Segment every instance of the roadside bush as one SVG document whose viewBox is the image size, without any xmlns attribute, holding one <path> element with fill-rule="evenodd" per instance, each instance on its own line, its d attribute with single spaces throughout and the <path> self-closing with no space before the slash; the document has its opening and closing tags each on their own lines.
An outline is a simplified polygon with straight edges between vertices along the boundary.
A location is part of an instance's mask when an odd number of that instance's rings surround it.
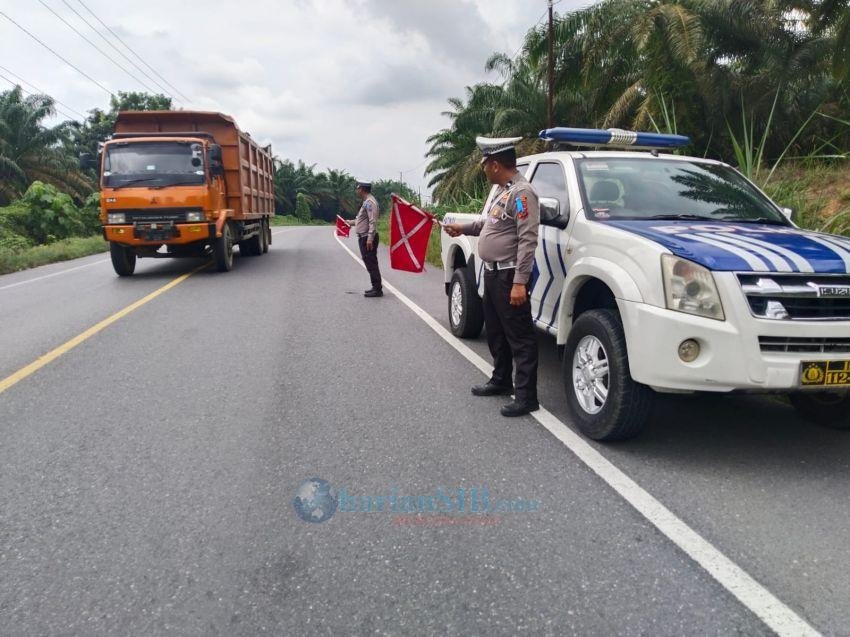
<svg viewBox="0 0 850 637">
<path fill-rule="evenodd" d="M 75 236 L 89 236 L 97 233 L 98 226 L 97 217 L 91 206 L 94 202 L 93 197 L 89 197 L 84 208 L 79 209 L 68 194 L 60 192 L 53 186 L 35 180 L 20 199 L 0 211 L 0 225 L 15 234 L 26 238 L 37 244 L 46 244 L 58 240 Z"/>
</svg>

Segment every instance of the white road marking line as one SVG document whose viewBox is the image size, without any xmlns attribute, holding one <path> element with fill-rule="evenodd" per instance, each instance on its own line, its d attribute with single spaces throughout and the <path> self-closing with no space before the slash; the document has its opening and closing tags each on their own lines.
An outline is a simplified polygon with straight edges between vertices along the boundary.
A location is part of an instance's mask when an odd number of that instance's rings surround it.
<svg viewBox="0 0 850 637">
<path fill-rule="evenodd" d="M 707 572 L 780 637 L 819 636 L 819 632 L 667 508 L 550 412 L 542 407 L 531 415 L 570 450 L 579 459 L 670 540 Z M 428 325 L 434 331 L 472 364 L 489 376 L 493 367 L 469 347 L 461 342 L 426 312 L 393 286 L 385 281 L 383 285 Z M 338 243 L 364 268 L 363 262 L 336 236 Z"/>
<path fill-rule="evenodd" d="M 99 264 L 109 262 L 109 259 L 103 259 L 94 262 L 77 266 L 49 274 L 41 276 L 0 287 L 0 291 L 7 289 L 42 280 L 71 272 L 77 270 Z"/>
</svg>

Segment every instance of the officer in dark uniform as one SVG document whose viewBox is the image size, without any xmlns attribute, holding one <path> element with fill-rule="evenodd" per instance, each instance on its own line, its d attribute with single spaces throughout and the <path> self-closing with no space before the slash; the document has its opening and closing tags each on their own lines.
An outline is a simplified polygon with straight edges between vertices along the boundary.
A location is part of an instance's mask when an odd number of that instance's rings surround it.
<svg viewBox="0 0 850 637">
<path fill-rule="evenodd" d="M 533 268 L 539 228 L 539 199 L 531 184 L 517 171 L 515 145 L 521 138 L 490 139 L 479 137 L 476 142 L 483 155 L 482 165 L 489 182 L 498 186 L 482 216 L 471 224 L 447 224 L 444 228 L 451 237 L 463 234 L 478 235 L 478 255 L 485 267 L 483 305 L 488 345 L 494 360 L 494 371 L 488 383 L 471 388 L 476 396 L 507 395 L 513 393 L 512 378 L 513 362 L 516 366 L 515 385 L 515 400 L 500 409 L 503 416 L 520 416 L 538 409 L 537 384 L 538 353 L 536 336 L 531 315 L 529 283 Z"/>
<path fill-rule="evenodd" d="M 383 296 L 381 276 L 377 257 L 378 237 L 376 225 L 379 213 L 379 208 L 377 200 L 371 193 L 372 184 L 368 182 L 358 182 L 356 190 L 357 194 L 363 202 L 354 221 L 348 221 L 349 226 L 353 226 L 358 236 L 358 242 L 362 258 L 371 279 L 372 288 L 364 292 L 364 296 L 372 298 Z"/>
</svg>

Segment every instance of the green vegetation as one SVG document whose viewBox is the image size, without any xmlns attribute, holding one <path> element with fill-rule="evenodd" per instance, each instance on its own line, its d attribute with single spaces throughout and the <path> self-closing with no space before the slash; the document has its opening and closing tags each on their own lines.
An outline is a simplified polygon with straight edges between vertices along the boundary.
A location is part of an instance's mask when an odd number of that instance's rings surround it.
<svg viewBox="0 0 850 637">
<path fill-rule="evenodd" d="M 107 251 L 109 247 L 101 235 L 86 237 L 75 237 L 61 240 L 45 245 L 40 245 L 13 251 L 11 250 L 0 249 L 0 274 L 4 274 L 61 261 L 78 258 Z"/>
<path fill-rule="evenodd" d="M 684 132 L 694 140 L 685 153 L 737 161 L 740 167 L 762 184 L 771 179 L 771 170 L 783 156 L 822 157 L 848 166 L 850 92 L 850 5 L 847 1 L 782 0 L 605 0 L 581 10 L 558 16 L 554 28 L 554 118 L 556 125 L 583 127 L 616 127 Z M 543 151 L 545 144 L 536 136 L 546 125 L 547 28 L 540 27 L 530 30 L 516 59 L 497 52 L 485 67 L 501 75 L 501 81 L 467 87 L 465 97 L 449 99 L 449 126 L 429 137 L 431 186 L 438 201 L 482 199 L 485 186 L 474 141 L 476 135 L 525 136 L 520 154 Z"/>
</svg>

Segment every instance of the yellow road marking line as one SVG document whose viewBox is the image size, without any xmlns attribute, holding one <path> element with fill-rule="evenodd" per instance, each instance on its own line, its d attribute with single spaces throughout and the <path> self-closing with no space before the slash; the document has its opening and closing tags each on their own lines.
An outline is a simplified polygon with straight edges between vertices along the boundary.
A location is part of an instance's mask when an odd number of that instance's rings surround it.
<svg viewBox="0 0 850 637">
<path fill-rule="evenodd" d="M 46 354 L 0 381 L 0 394 L 50 363 L 104 329 L 165 292 L 180 284 L 194 274 L 210 265 L 208 263 L 178 277 L 144 297 L 129 305 L 52 350 Z"/>
</svg>

